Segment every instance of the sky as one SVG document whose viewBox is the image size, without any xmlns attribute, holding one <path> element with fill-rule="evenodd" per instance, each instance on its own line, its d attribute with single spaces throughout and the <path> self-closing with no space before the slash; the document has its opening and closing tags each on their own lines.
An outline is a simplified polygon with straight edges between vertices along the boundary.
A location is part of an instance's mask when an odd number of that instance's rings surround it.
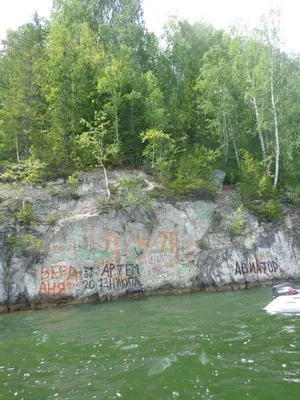
<svg viewBox="0 0 300 400">
<path fill-rule="evenodd" d="M 300 26 L 299 22 L 300 8 L 300 0 L 143 0 L 144 18 L 148 29 L 155 32 L 158 36 L 161 35 L 163 26 L 167 20 L 169 15 L 175 15 L 182 18 L 187 19 L 191 22 L 202 21 L 210 23 L 217 28 L 227 28 L 238 20 L 242 20 L 247 24 L 251 26 L 255 25 L 261 15 L 267 12 L 270 7 L 280 6 L 282 11 L 282 40 L 285 44 L 284 49 L 289 52 L 300 52 Z M 4 39 L 6 30 L 9 29 L 15 29 L 29 20 L 35 10 L 43 17 L 49 17 L 52 0 L 0 0 L 0 39 Z"/>
</svg>

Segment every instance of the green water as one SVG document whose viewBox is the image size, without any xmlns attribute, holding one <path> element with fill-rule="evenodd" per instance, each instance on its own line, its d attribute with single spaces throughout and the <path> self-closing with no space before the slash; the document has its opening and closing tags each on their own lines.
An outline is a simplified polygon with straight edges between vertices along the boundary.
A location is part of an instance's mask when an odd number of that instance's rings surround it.
<svg viewBox="0 0 300 400">
<path fill-rule="evenodd" d="M 72 400 L 97 399 L 241 399 L 293 399 L 299 397 L 300 369 L 300 316 L 268 315 L 261 309 L 270 301 L 270 287 L 248 291 L 220 293 L 200 293 L 182 296 L 156 297 L 102 304 L 90 304 L 49 310 L 26 312 L 0 316 L 0 399 L 68 399 Z"/>
</svg>

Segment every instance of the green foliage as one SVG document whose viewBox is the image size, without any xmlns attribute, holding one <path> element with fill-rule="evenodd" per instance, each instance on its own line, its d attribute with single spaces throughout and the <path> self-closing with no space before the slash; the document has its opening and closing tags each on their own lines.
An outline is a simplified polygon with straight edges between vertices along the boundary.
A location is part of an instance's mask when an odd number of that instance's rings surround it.
<svg viewBox="0 0 300 400">
<path fill-rule="evenodd" d="M 57 219 L 57 217 L 53 216 L 48 216 L 47 218 L 46 216 L 45 222 L 50 225 L 54 225 L 56 223 Z"/>
<path fill-rule="evenodd" d="M 76 171 L 74 174 L 69 176 L 66 183 L 65 184 L 63 190 L 63 195 L 67 197 L 70 197 L 76 200 L 80 199 L 79 198 L 79 196 L 77 192 L 78 191 L 79 179 L 79 175 Z"/>
<path fill-rule="evenodd" d="M 226 218 L 228 223 L 227 227 L 227 231 L 233 236 L 240 236 L 244 233 L 246 225 L 246 221 L 245 218 L 243 205 L 240 205 L 236 211 L 234 216 L 230 216 Z"/>
<path fill-rule="evenodd" d="M 210 248 L 210 244 L 208 239 L 207 238 L 203 238 L 196 241 L 196 242 L 200 249 L 205 250 L 209 250 Z"/>
<path fill-rule="evenodd" d="M 105 196 L 101 196 L 98 201 L 97 207 L 100 211 L 103 210 L 112 206 L 112 204 L 109 199 Z"/>
<path fill-rule="evenodd" d="M 151 167 L 152 171 L 156 173 L 159 182 L 166 187 L 171 178 L 172 174 L 172 169 L 177 159 L 178 155 L 178 149 L 175 143 L 175 141 L 170 135 L 157 130 L 152 129 L 140 134 L 143 143 L 147 143 L 146 147 L 143 153 L 147 165 Z"/>
<path fill-rule="evenodd" d="M 212 228 L 213 230 L 217 230 L 219 227 L 221 223 L 223 218 L 221 214 L 219 212 L 215 211 L 212 216 L 212 223 L 211 221 Z"/>
<path fill-rule="evenodd" d="M 99 199 L 97 207 L 100 211 L 108 211 L 112 209 L 118 210 L 129 207 L 130 208 L 145 210 L 150 210 L 153 205 L 153 198 L 149 192 L 145 190 L 145 183 L 142 178 L 126 175 L 123 176 L 123 177 L 117 180 L 113 188 L 111 184 L 110 186 L 111 192 L 113 196 L 110 200 L 105 196 L 103 196 Z"/>
<path fill-rule="evenodd" d="M 300 205 L 300 187 L 298 184 L 294 184 L 294 186 L 290 187 L 285 187 L 280 193 L 280 197 L 282 202 L 286 203 L 290 203 L 296 205 L 298 208 Z"/>
<path fill-rule="evenodd" d="M 160 164 L 161 162 L 169 159 L 169 155 L 176 153 L 175 140 L 170 136 L 172 135 L 153 129 L 147 131 L 140 134 L 141 139 L 143 143 L 148 143 L 143 153 L 146 160 L 151 166 L 153 168 L 160 168 Z"/>
<path fill-rule="evenodd" d="M 93 167 L 101 166 L 107 163 L 112 163 L 117 159 L 122 157 L 119 144 L 110 140 L 107 129 L 109 125 L 109 122 L 105 114 L 101 112 L 94 112 L 94 119 L 92 123 L 84 120 L 80 121 L 86 126 L 88 130 L 75 139 L 76 148 L 73 159 L 79 169 L 87 169 Z"/>
<path fill-rule="evenodd" d="M 269 222 L 280 219 L 280 218 L 282 214 L 282 206 L 280 203 L 278 199 L 271 199 L 267 201 L 259 200 L 253 200 L 250 209 L 258 218 L 260 220 Z"/>
<path fill-rule="evenodd" d="M 239 185 L 244 204 L 257 214 L 260 219 L 270 220 L 281 216 L 278 195 L 272 186 L 289 184 L 299 181 L 300 122 L 298 108 L 300 100 L 300 57 L 292 57 L 279 50 L 278 14 L 272 12 L 253 33 L 233 29 L 230 35 L 203 23 L 192 24 L 172 17 L 165 26 L 163 51 L 156 37 L 145 29 L 140 0 L 108 1 L 55 0 L 50 20 L 44 23 L 36 14 L 32 20 L 16 30 L 8 32 L 0 57 L 0 182 L 22 182 L 34 185 L 54 176 L 64 178 L 76 171 L 101 166 L 106 176 L 106 168 L 126 167 L 143 168 L 154 174 L 169 196 L 175 198 L 213 198 L 215 193 L 210 176 L 213 165 L 227 172 L 227 178 L 231 184 Z M 69 180 L 65 195 L 78 198 L 76 183 Z M 108 177 L 105 176 L 108 199 L 110 197 Z M 48 187 L 49 194 L 56 195 L 55 189 Z M 275 132 L 275 115 L 280 129 Z"/>
<path fill-rule="evenodd" d="M 209 150 L 202 146 L 197 145 L 187 154 L 181 152 L 169 134 L 154 130 L 150 130 L 145 133 L 141 134 L 142 141 L 148 143 L 143 154 L 148 162 L 156 172 L 160 183 L 164 185 L 168 194 L 173 197 L 180 199 L 188 198 L 191 195 L 203 198 L 213 198 L 216 192 L 215 188 L 210 182 L 212 175 L 212 169 L 216 160 L 219 155 L 218 151 Z"/>
<path fill-rule="evenodd" d="M 19 182 L 24 181 L 28 184 L 34 185 L 40 183 L 43 179 L 45 175 L 46 165 L 39 160 L 35 160 L 31 158 L 27 159 L 29 160 L 25 160 L 17 164 L 6 165 L 4 172 L 0 174 L 0 181 L 9 182 Z"/>
<path fill-rule="evenodd" d="M 26 234 L 22 240 L 22 243 L 25 248 L 25 252 L 26 251 L 30 253 L 33 253 L 42 251 L 42 241 L 35 236 L 34 235 L 30 235 L 28 234 L 27 236 Z"/>
<path fill-rule="evenodd" d="M 35 219 L 33 207 L 31 204 L 24 204 L 24 206 L 17 212 L 16 213 L 16 218 L 18 222 L 26 228 L 28 229 L 29 228 L 35 224 Z"/>
<path fill-rule="evenodd" d="M 138 208 L 140 209 L 149 210 L 152 208 L 153 202 L 151 197 L 148 192 L 144 188 L 144 180 L 137 177 L 128 176 L 124 176 L 116 182 L 117 191 L 116 196 L 116 201 L 120 203 L 124 207 Z"/>
<path fill-rule="evenodd" d="M 272 177 L 266 175 L 264 163 L 256 160 L 247 152 L 245 151 L 241 166 L 240 182 L 237 184 L 241 194 L 243 204 L 251 210 L 258 218 L 260 220 L 272 221 L 280 218 L 282 211 L 282 207 L 279 201 L 278 192 L 274 190 L 272 182 Z"/>
<path fill-rule="evenodd" d="M 53 197 L 58 196 L 58 192 L 52 184 L 47 184 L 46 189 L 46 190 L 48 194 L 49 195 Z"/>
<path fill-rule="evenodd" d="M 6 237 L 5 237 L 4 241 L 4 245 L 8 247 L 8 248 L 12 250 L 17 248 L 21 246 L 22 244 L 22 239 L 18 236 L 11 235 Z"/>
<path fill-rule="evenodd" d="M 182 199 L 189 197 L 191 195 L 196 198 L 210 199 L 214 198 L 216 191 L 215 187 L 210 183 L 212 176 L 212 172 L 213 166 L 219 154 L 218 151 L 209 150 L 201 146 L 197 146 L 186 156 L 182 156 L 179 160 L 179 164 L 173 174 L 173 179 L 168 182 L 167 186 L 167 190 L 169 194 L 177 198 Z"/>
<path fill-rule="evenodd" d="M 41 256 L 46 254 L 45 250 L 43 250 L 42 245 L 42 241 L 35 236 L 36 235 L 28 234 L 24 236 L 20 235 L 12 235 L 5 237 L 4 242 L 5 246 L 11 251 L 17 251 L 27 256 L 29 255 L 36 256 L 40 258 Z"/>
<path fill-rule="evenodd" d="M 156 188 L 153 189 L 149 191 L 149 197 L 155 200 L 164 200 L 166 195 L 166 193 L 164 189 L 156 187 Z"/>
<path fill-rule="evenodd" d="M 108 199 L 108 197 L 106 196 L 101 196 L 98 201 L 97 207 L 101 214 L 102 213 L 106 213 L 113 210 L 120 210 L 123 208 L 123 204 L 115 199 Z"/>
</svg>

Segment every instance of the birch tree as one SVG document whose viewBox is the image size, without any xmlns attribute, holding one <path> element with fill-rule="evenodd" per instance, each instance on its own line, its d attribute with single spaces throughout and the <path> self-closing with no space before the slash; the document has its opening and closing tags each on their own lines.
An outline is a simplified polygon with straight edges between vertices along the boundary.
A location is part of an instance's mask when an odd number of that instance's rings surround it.
<svg viewBox="0 0 300 400">
<path fill-rule="evenodd" d="M 107 128 L 109 124 L 107 120 L 106 115 L 101 112 L 95 112 L 93 121 L 91 123 L 82 119 L 82 123 L 86 126 L 87 130 L 75 139 L 79 150 L 76 156 L 79 156 L 75 160 L 79 168 L 95 167 L 100 166 L 103 171 L 107 196 L 107 200 L 110 201 L 111 197 L 111 193 L 109 187 L 109 181 L 106 167 L 106 163 L 118 155 L 118 147 L 109 141 Z M 83 161 L 85 161 L 85 165 L 81 165 Z"/>
</svg>

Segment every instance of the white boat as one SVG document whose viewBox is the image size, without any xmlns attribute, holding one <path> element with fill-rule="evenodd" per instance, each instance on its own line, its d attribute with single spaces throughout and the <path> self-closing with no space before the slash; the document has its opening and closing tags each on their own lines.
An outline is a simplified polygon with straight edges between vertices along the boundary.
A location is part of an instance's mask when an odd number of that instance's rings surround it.
<svg viewBox="0 0 300 400">
<path fill-rule="evenodd" d="M 287 283 L 274 286 L 272 291 L 273 293 L 273 300 L 263 309 L 270 313 L 300 313 L 300 292 L 295 288 L 293 284 Z"/>
</svg>

